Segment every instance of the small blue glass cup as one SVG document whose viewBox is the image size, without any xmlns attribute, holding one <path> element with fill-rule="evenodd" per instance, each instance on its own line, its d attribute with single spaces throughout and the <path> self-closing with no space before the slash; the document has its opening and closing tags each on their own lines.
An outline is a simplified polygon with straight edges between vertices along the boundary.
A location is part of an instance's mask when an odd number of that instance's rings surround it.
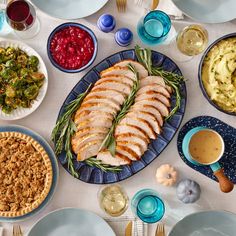
<svg viewBox="0 0 236 236">
<path fill-rule="evenodd" d="M 155 190 L 151 189 L 145 189 L 138 191 L 134 196 L 131 201 L 131 209 L 135 216 L 136 216 L 146 223 L 155 223 L 161 220 L 163 217 L 165 213 L 165 205 L 163 201 Z"/>
<path fill-rule="evenodd" d="M 168 15 L 164 12 L 159 10 L 149 12 L 144 18 L 141 18 L 137 26 L 137 31 L 138 35 L 142 42 L 148 45 L 154 45 L 159 44 L 165 41 L 171 28 L 171 21 Z"/>
</svg>

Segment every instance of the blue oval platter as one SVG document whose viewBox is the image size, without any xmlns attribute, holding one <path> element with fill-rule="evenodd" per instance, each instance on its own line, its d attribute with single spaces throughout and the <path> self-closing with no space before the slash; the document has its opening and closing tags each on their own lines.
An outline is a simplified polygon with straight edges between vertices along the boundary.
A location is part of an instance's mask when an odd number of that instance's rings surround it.
<svg viewBox="0 0 236 236">
<path fill-rule="evenodd" d="M 0 221 L 3 222 L 11 222 L 22 221 L 28 219 L 28 218 L 33 216 L 37 213 L 41 211 L 49 202 L 52 198 L 56 188 L 58 180 L 59 174 L 59 169 L 56 156 L 55 155 L 51 147 L 50 146 L 40 135 L 33 131 L 29 129 L 22 126 L 14 125 L 8 125 L 4 126 L 0 126 L 0 132 L 17 132 L 25 134 L 31 137 L 36 141 L 44 148 L 48 155 L 50 159 L 52 165 L 53 175 L 52 185 L 50 190 L 47 196 L 43 202 L 39 205 L 39 207 L 28 213 L 22 216 L 14 217 L 0 217 Z"/>
<path fill-rule="evenodd" d="M 193 169 L 214 180 L 217 181 L 210 167 L 206 166 L 198 166 L 193 164 L 187 160 L 184 156 L 182 149 L 182 142 L 185 135 L 188 131 L 195 127 L 200 126 L 210 128 L 218 132 L 222 137 L 224 141 L 225 145 L 225 151 L 222 157 L 219 162 L 222 167 L 223 167 L 225 175 L 236 185 L 236 177 L 235 173 L 236 169 L 236 129 L 230 126 L 218 119 L 210 116 L 200 116 L 192 119 L 185 124 L 181 129 L 178 135 L 177 144 L 179 154 L 182 159 L 187 165 Z"/>
<path fill-rule="evenodd" d="M 87 183 L 98 184 L 105 184 L 118 182 L 128 178 L 145 168 L 149 164 L 156 158 L 157 158 L 170 142 L 174 136 L 178 129 L 180 125 L 184 115 L 186 103 L 186 99 L 187 95 L 185 83 L 183 83 L 181 89 L 182 97 L 181 102 L 181 106 L 179 110 L 172 118 L 165 122 L 161 133 L 156 140 L 152 140 L 152 141 L 149 145 L 147 150 L 142 157 L 140 161 L 134 162 L 130 165 L 123 166 L 121 171 L 117 173 L 109 172 L 104 172 L 98 168 L 89 166 L 82 162 L 77 162 L 75 154 L 73 160 L 74 169 L 80 173 L 78 179 Z M 59 117 L 64 113 L 66 105 L 67 105 L 72 101 L 80 94 L 84 92 L 88 88 L 89 84 L 94 83 L 100 78 L 99 74 L 102 70 L 106 69 L 111 66 L 120 61 L 125 59 L 129 59 L 136 60 L 135 51 L 132 49 L 119 52 L 108 57 L 102 61 L 88 72 L 75 86 L 69 94 L 63 104 L 60 110 L 58 117 Z M 176 73 L 182 75 L 180 70 L 176 64 L 172 60 L 166 56 L 156 51 L 152 51 L 152 57 L 153 65 L 164 68 L 164 70 Z M 66 157 L 64 149 L 63 152 L 58 156 L 60 164 L 71 174 L 68 168 L 68 163 Z M 172 96 L 171 103 L 173 105 L 175 100 L 175 96 Z"/>
</svg>

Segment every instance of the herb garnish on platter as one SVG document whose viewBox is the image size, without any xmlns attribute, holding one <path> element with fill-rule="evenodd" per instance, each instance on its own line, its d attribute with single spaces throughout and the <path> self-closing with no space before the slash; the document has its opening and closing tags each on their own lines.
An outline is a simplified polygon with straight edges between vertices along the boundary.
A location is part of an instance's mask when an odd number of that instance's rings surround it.
<svg viewBox="0 0 236 236">
<path fill-rule="evenodd" d="M 184 77 L 175 73 L 163 70 L 164 69 L 160 67 L 156 67 L 152 65 L 152 53 L 150 49 L 144 49 L 137 45 L 135 47 L 135 53 L 139 62 L 148 70 L 149 74 L 149 75 L 160 76 L 164 79 L 165 83 L 171 87 L 174 91 L 176 98 L 175 106 L 174 107 L 166 119 L 170 119 L 178 110 L 180 108 L 181 102 L 181 98 L 180 87 L 183 81 L 185 81 Z"/>
</svg>

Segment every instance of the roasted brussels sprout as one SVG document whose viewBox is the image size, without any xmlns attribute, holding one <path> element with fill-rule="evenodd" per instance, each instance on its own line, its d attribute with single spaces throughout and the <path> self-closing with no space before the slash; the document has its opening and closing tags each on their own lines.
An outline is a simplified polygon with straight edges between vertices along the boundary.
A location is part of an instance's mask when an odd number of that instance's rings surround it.
<svg viewBox="0 0 236 236">
<path fill-rule="evenodd" d="M 12 98 L 16 96 L 16 92 L 14 88 L 11 86 L 7 86 L 6 91 L 6 96 Z"/>
<path fill-rule="evenodd" d="M 38 86 L 37 85 L 33 85 L 29 87 L 25 90 L 24 89 L 24 94 L 27 99 L 35 99 L 37 97 L 39 90 Z"/>
<path fill-rule="evenodd" d="M 36 66 L 37 67 L 39 63 L 39 59 L 35 56 L 30 56 L 28 60 L 28 64 L 34 66 Z"/>
<path fill-rule="evenodd" d="M 15 60 L 11 59 L 12 60 L 8 60 L 5 64 L 6 67 L 12 69 L 12 70 L 16 70 L 17 68 L 17 66 Z"/>
<path fill-rule="evenodd" d="M 37 82 L 37 81 L 41 81 L 44 80 L 45 77 L 44 74 L 43 74 L 39 72 L 33 72 L 29 75 L 31 76 L 33 80 Z"/>
</svg>

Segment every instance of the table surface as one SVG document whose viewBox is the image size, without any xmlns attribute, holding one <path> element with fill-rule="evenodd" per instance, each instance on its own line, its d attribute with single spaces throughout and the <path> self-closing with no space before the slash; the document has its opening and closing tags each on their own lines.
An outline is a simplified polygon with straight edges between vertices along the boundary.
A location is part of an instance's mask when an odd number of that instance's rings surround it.
<svg viewBox="0 0 236 236">
<path fill-rule="evenodd" d="M 166 215 L 164 220 L 167 226 L 167 232 L 179 220 L 187 214 L 201 210 L 226 210 L 236 213 L 236 206 L 235 201 L 236 195 L 236 191 L 226 194 L 221 193 L 216 182 L 187 167 L 178 155 L 176 144 L 177 134 L 168 146 L 159 157 L 143 170 L 134 176 L 120 183 L 125 188 L 130 198 L 139 190 L 145 188 L 151 188 L 156 189 L 169 205 L 169 210 Z M 25 40 L 25 42 L 36 50 L 42 57 L 47 67 L 49 76 L 49 85 L 47 94 L 41 105 L 34 113 L 23 119 L 15 121 L 0 121 L 1 125 L 13 124 L 22 125 L 31 129 L 37 132 L 41 135 L 51 144 L 50 139 L 50 134 L 54 126 L 60 108 L 64 100 L 73 87 L 83 76 L 89 69 L 81 73 L 75 74 L 67 74 L 59 71 L 51 64 L 48 58 L 46 48 L 47 39 L 51 31 L 58 25 L 67 21 L 53 18 L 38 10 L 37 12 L 41 25 L 40 33 L 33 39 Z M 38 219 L 51 211 L 65 207 L 76 207 L 86 209 L 94 212 L 105 218 L 105 215 L 99 207 L 97 199 L 97 192 L 101 186 L 88 184 L 79 181 L 71 176 L 60 166 L 60 174 L 58 187 L 52 200 L 48 206 L 39 214 L 28 220 L 20 223 L 25 233 Z M 116 16 L 117 24 L 117 29 L 120 27 L 129 27 L 134 33 L 134 43 L 128 47 L 131 48 L 137 43 L 142 45 L 136 34 L 136 27 L 138 19 L 142 16 L 143 12 L 140 8 L 134 5 L 132 1 L 129 1 L 128 8 L 125 14 L 118 13 L 115 6 L 115 0 L 109 0 L 105 7 L 95 14 L 86 18 L 75 21 L 86 25 L 94 31 L 98 39 L 99 47 L 97 58 L 93 65 L 95 65 L 107 56 L 124 49 L 115 43 L 113 33 L 106 34 L 98 30 L 96 26 L 96 22 L 99 16 L 104 13 L 110 13 Z M 203 96 L 198 83 L 198 66 L 201 56 L 200 55 L 187 62 L 177 62 L 183 74 L 188 81 L 186 82 L 188 95 L 186 111 L 182 125 L 190 119 L 196 116 L 203 115 L 210 115 L 218 118 L 236 128 L 236 117 L 227 115 L 217 110 L 209 104 Z M 185 205 L 177 200 L 174 187 L 167 188 L 156 183 L 155 174 L 157 168 L 163 163 L 170 163 L 180 172 L 180 179 L 186 178 L 190 178 L 198 182 L 202 189 L 202 194 L 200 199 L 197 203 L 190 205 Z M 209 43 L 223 35 L 235 31 L 236 24 L 236 20 L 222 24 L 208 24 L 204 25 L 209 33 Z M 173 56 L 168 46 L 163 45 L 152 48 L 169 56 Z M 178 29 L 190 24 L 191 20 L 185 21 L 173 21 L 174 27 Z M 3 223 L 5 230 L 5 236 L 11 235 L 12 224 Z M 149 226 L 149 236 L 154 235 L 155 224 Z M 13 33 L 6 37 L 9 38 L 19 40 Z M 130 208 L 124 215 L 132 215 Z"/>
</svg>

